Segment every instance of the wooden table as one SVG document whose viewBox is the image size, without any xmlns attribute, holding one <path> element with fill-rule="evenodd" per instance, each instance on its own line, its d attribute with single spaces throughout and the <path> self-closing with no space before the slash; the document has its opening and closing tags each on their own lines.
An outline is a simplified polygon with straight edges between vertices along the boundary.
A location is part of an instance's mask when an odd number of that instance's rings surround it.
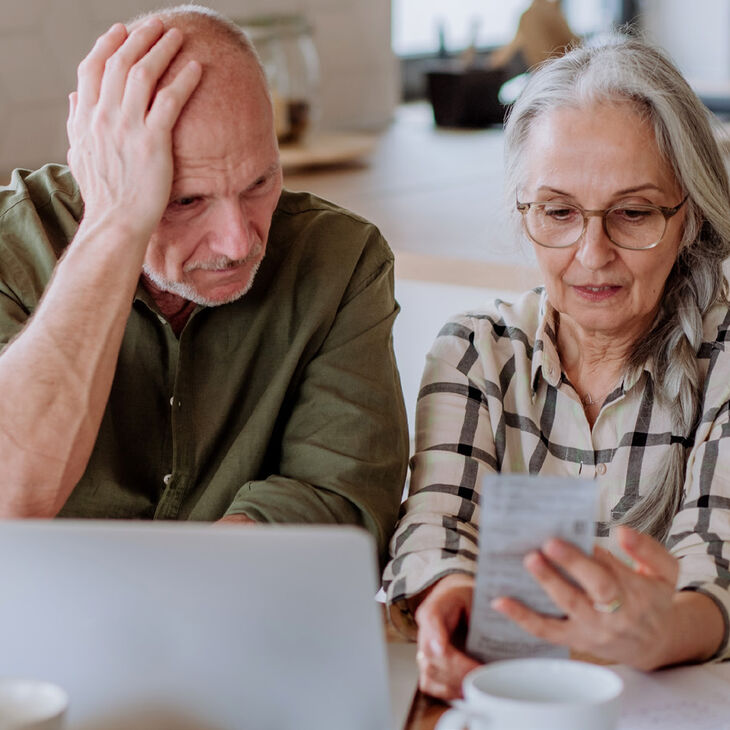
<svg viewBox="0 0 730 730">
<path fill-rule="evenodd" d="M 442 714 L 448 709 L 448 706 L 442 702 L 426 696 L 419 690 L 417 692 L 404 730 L 433 730 Z"/>
</svg>

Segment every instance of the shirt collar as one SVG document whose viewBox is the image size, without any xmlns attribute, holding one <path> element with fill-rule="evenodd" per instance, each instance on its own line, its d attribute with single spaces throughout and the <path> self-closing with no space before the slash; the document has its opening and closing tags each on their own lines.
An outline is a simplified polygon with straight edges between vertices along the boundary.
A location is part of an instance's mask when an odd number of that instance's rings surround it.
<svg viewBox="0 0 730 730">
<path fill-rule="evenodd" d="M 538 388 L 538 381 L 540 374 L 551 386 L 558 387 L 562 376 L 562 369 L 557 349 L 557 331 L 558 313 L 549 302 L 544 289 L 541 294 L 539 309 L 539 314 L 531 367 L 531 374 L 532 392 L 534 397 Z"/>
<path fill-rule="evenodd" d="M 152 295 L 144 285 L 140 276 L 134 296 L 133 302 L 139 302 L 146 306 L 149 310 L 159 318 L 166 321 L 164 316 L 157 305 Z M 197 305 L 192 312 L 190 317 L 194 316 L 200 310 L 204 308 L 202 305 Z"/>
</svg>

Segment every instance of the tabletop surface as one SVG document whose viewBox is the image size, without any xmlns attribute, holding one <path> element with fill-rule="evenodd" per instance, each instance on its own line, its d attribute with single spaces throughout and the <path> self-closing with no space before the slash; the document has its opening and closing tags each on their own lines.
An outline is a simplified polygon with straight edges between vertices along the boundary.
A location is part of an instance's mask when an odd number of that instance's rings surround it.
<svg viewBox="0 0 730 730">
<path fill-rule="evenodd" d="M 713 664 L 675 668 L 646 673 L 623 666 L 611 666 L 624 680 L 621 717 L 617 730 L 725 730 L 730 727 L 730 661 L 720 664 Z M 426 696 L 419 691 L 415 695 L 407 722 L 404 730 L 433 730 L 442 714 L 448 709 L 447 704 Z"/>
<path fill-rule="evenodd" d="M 436 272 L 437 280 L 469 285 L 523 290 L 539 281 L 533 254 L 529 246 L 516 243 L 503 190 L 502 131 L 499 127 L 477 130 L 442 129 L 435 126 L 429 104 L 414 103 L 400 106 L 390 127 L 375 139 L 372 151 L 360 165 L 285 170 L 284 183 L 288 189 L 309 191 L 354 211 L 378 225 L 395 253 L 397 276 L 427 280 Z"/>
</svg>

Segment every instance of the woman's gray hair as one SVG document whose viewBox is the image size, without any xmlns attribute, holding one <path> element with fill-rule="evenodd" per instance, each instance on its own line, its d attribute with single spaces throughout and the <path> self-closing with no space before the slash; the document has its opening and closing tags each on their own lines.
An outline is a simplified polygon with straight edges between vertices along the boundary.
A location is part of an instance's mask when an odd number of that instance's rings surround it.
<svg viewBox="0 0 730 730">
<path fill-rule="evenodd" d="M 679 256 L 667 279 L 656 319 L 647 335 L 637 342 L 626 363 L 626 373 L 640 374 L 648 360 L 653 362 L 655 399 L 672 414 L 671 456 L 664 461 L 647 496 L 635 504 L 619 504 L 612 515 L 616 523 L 627 524 L 663 540 L 683 498 L 687 453 L 700 413 L 702 395 L 697 357 L 703 334 L 703 317 L 716 301 L 727 301 L 727 286 L 721 262 L 730 255 L 730 192 L 725 166 L 712 127 L 710 115 L 670 60 L 659 50 L 638 39 L 616 36 L 597 46 L 578 47 L 538 68 L 509 113 L 506 125 L 505 156 L 508 201 L 513 205 L 524 174 L 525 148 L 533 122 L 546 112 L 561 108 L 580 108 L 595 102 L 628 101 L 652 124 L 659 150 L 672 167 L 678 183 L 689 197 Z"/>
</svg>

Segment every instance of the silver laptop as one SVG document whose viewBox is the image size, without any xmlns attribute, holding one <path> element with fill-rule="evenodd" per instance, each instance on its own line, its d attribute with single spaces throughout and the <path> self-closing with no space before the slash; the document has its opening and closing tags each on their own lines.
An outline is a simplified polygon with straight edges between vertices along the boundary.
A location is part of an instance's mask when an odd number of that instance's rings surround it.
<svg viewBox="0 0 730 730">
<path fill-rule="evenodd" d="M 70 695 L 68 730 L 247 730 L 379 730 L 402 727 L 415 683 L 412 656 L 396 645 L 397 671 L 389 677 L 381 608 L 374 600 L 377 578 L 374 542 L 366 531 L 345 527 L 263 526 L 250 528 L 196 524 L 78 521 L 0 522 L 0 675 L 48 680 L 61 685 Z M 390 686 L 399 688 L 390 703 Z"/>
</svg>

